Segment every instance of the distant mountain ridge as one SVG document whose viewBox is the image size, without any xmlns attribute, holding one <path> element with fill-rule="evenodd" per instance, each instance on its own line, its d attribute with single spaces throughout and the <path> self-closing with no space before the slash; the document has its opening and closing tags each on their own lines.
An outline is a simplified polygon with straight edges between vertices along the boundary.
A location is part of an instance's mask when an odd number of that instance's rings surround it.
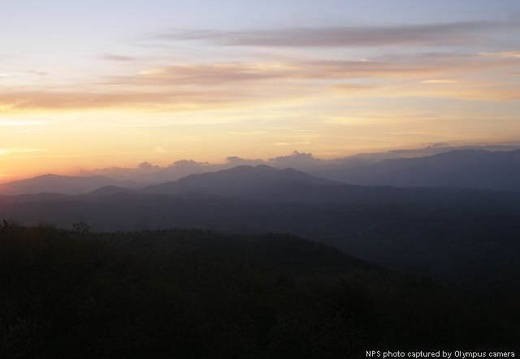
<svg viewBox="0 0 520 359">
<path fill-rule="evenodd" d="M 72 195 L 89 193 L 102 187 L 108 186 L 131 187 L 135 187 L 136 183 L 129 181 L 120 181 L 110 178 L 102 176 L 68 176 L 52 174 L 43 175 L 21 180 L 5 183 L 0 185 L 0 193 L 6 195 L 34 194 L 45 193 L 55 193 Z"/>
<path fill-rule="evenodd" d="M 431 156 L 407 158 L 387 158 L 378 156 L 360 155 L 359 160 L 355 156 L 342 160 L 314 160 L 315 166 L 305 166 L 304 172 L 296 167 L 283 169 L 262 164 L 254 166 L 250 165 L 241 165 L 227 169 L 188 175 L 174 181 L 156 183 L 145 187 L 145 183 L 128 180 L 118 180 L 103 176 L 63 176 L 51 174 L 0 184 L 0 194 L 11 195 L 44 193 L 77 194 L 85 194 L 107 186 L 114 186 L 119 188 L 105 189 L 106 194 L 114 191 L 121 192 L 125 188 L 140 189 L 147 193 L 184 193 L 193 192 L 244 196 L 249 193 L 253 197 L 262 197 L 260 190 L 265 190 L 267 194 L 273 195 L 277 191 L 282 195 L 285 187 L 294 193 L 296 189 L 311 188 L 344 184 L 364 186 L 423 187 L 450 187 L 464 189 L 507 191 L 520 191 L 520 150 L 506 151 L 493 151 L 478 149 L 463 149 L 435 154 Z M 393 156 L 399 156 L 402 152 L 394 151 Z M 404 151 L 403 156 L 409 153 Z"/>
<path fill-rule="evenodd" d="M 418 187 L 448 187 L 485 190 L 514 191 L 520 191 L 520 150 L 508 151 L 462 150 L 456 150 L 425 157 L 411 158 L 389 159 L 378 162 L 356 166 L 339 166 L 311 171 L 312 174 L 352 184 L 371 186 Z"/>
<path fill-rule="evenodd" d="M 279 169 L 264 165 L 256 166 L 240 166 L 225 170 L 210 173 L 190 175 L 174 182 L 170 182 L 146 187 L 142 192 L 149 193 L 178 194 L 195 193 L 221 196 L 262 199 L 276 197 L 285 197 L 300 189 L 308 190 L 313 187 L 333 186 L 342 184 L 327 179 L 319 178 L 294 169 Z"/>
</svg>

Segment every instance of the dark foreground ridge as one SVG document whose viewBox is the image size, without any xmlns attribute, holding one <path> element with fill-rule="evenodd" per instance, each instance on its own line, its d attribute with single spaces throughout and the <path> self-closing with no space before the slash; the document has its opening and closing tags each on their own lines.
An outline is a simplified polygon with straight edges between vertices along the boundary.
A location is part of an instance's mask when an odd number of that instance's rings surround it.
<svg viewBox="0 0 520 359">
<path fill-rule="evenodd" d="M 490 348 L 511 349 L 519 342 L 517 292 L 465 292 L 441 287 L 425 279 L 397 274 L 369 264 L 324 245 L 282 234 L 256 235 L 233 235 L 197 230 L 172 230 L 123 233 L 90 233 L 88 226 L 78 223 L 73 231 L 59 230 L 48 226 L 22 227 L 3 222 L 0 233 L 0 358 L 349 358 L 364 357 L 365 351 L 375 348 L 421 349 L 430 348 Z"/>
</svg>

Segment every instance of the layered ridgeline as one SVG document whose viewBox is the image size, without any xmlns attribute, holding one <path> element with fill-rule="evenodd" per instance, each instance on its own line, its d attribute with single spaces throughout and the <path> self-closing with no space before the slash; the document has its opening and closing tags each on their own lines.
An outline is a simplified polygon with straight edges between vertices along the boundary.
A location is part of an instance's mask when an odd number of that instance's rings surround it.
<svg viewBox="0 0 520 359">
<path fill-rule="evenodd" d="M 327 188 L 330 186 L 341 185 L 341 182 L 334 182 L 326 179 L 315 177 L 303 172 L 293 169 L 278 169 L 264 165 L 256 166 L 239 166 L 231 169 L 210 173 L 190 175 L 177 181 L 150 186 L 143 189 L 145 193 L 177 194 L 186 193 L 194 193 L 265 200 L 297 200 L 304 199 L 305 192 L 312 188 L 317 189 Z"/>
<path fill-rule="evenodd" d="M 77 222 L 87 222 L 94 230 L 111 231 L 180 228 L 196 228 L 246 233 L 288 232 L 331 245 L 355 256 L 393 268 L 421 273 L 437 278 L 478 285 L 504 287 L 518 284 L 520 276 L 520 244 L 517 238 L 520 228 L 520 194 L 516 192 L 479 191 L 444 188 L 404 188 L 353 186 L 315 177 L 299 171 L 290 169 L 281 170 L 266 166 L 242 166 L 228 170 L 189 176 L 180 180 L 135 190 L 114 186 L 104 187 L 85 195 L 72 196 L 53 194 L 6 196 L 0 198 L 0 217 L 26 224 L 48 223 L 66 228 Z"/>
<path fill-rule="evenodd" d="M 503 191 L 520 191 L 520 150 L 506 151 L 492 151 L 480 149 L 457 149 L 449 151 L 433 148 L 419 150 L 405 150 L 371 154 L 362 154 L 335 160 L 321 160 L 313 158 L 310 154 L 293 153 L 293 155 L 272 159 L 263 163 L 276 168 L 292 168 L 312 174 L 318 177 L 345 183 L 369 186 L 421 187 L 443 187 Z M 40 193 L 83 194 L 104 186 L 114 186 L 130 188 L 139 188 L 151 183 L 159 184 L 185 177 L 190 174 L 216 172 L 234 167 L 232 161 L 219 165 L 202 164 L 193 161 L 181 161 L 163 168 L 146 164 L 134 169 L 117 168 L 93 171 L 104 176 L 61 176 L 50 174 L 8 183 L 0 184 L 0 194 L 30 194 Z M 254 162 L 258 164 L 264 162 L 259 160 L 252 161 L 244 160 L 242 162 Z M 237 176 L 241 170 L 233 170 Z M 427 156 L 420 154 L 433 153 Z M 259 179 L 248 179 L 254 182 Z M 182 165 L 187 162 L 191 165 Z"/>
<path fill-rule="evenodd" d="M 51 174 L 47 174 L 31 178 L 0 184 L 0 194 L 11 195 L 49 193 L 69 194 L 69 195 L 89 193 L 101 187 L 110 186 L 118 186 L 132 188 L 138 187 L 139 183 L 132 181 L 120 181 L 104 176 L 67 176 Z"/>
<path fill-rule="evenodd" d="M 334 163 L 326 164 L 319 168 L 312 168 L 311 172 L 321 176 L 353 184 L 368 185 L 387 185 L 399 187 L 421 186 L 436 187 L 449 187 L 503 191 L 520 191 L 520 150 L 510 151 L 490 151 L 473 149 L 474 150 L 457 150 L 436 154 L 431 156 L 411 158 L 375 159 L 371 157 L 364 157 L 356 160 L 352 158 Z"/>
<path fill-rule="evenodd" d="M 397 348 L 404 350 L 479 348 L 514 349 L 518 342 L 517 313 L 518 294 L 491 292 L 463 293 L 453 289 L 444 289 L 421 278 L 393 273 L 352 257 L 332 248 L 288 235 L 228 235 L 196 230 L 145 231 L 128 233 L 91 233 L 87 225 L 77 224 L 74 231 L 58 230 L 48 226 L 25 228 L 4 221 L 0 227 L 0 356 L 4 358 L 245 358 L 364 358 L 367 348 Z"/>
</svg>

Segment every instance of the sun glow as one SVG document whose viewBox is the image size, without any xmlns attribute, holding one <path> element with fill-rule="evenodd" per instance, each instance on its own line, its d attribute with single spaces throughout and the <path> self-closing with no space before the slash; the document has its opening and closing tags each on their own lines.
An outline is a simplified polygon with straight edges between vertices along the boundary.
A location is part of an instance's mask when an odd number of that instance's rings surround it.
<svg viewBox="0 0 520 359">
<path fill-rule="evenodd" d="M 374 10 L 364 1 L 344 2 L 325 0 L 326 6 L 307 1 L 298 2 L 299 13 L 314 14 L 311 23 L 295 15 L 293 5 L 278 3 L 275 13 L 264 7 L 245 8 L 238 1 L 230 0 L 241 16 L 203 0 L 178 8 L 166 1 L 162 8 L 115 1 L 109 8 L 95 0 L 89 7 L 49 0 L 70 11 L 66 22 L 40 3 L 30 10 L 14 2 L 0 12 L 2 52 L 0 64 L 0 172 L 5 173 L 24 173 L 55 170 L 72 172 L 82 168 L 131 165 L 144 161 L 165 164 L 178 160 L 219 161 L 227 157 L 267 158 L 298 150 L 320 157 L 343 156 L 360 151 L 376 151 L 387 148 L 418 146 L 437 142 L 506 141 L 519 137 L 520 87 L 514 77 L 520 72 L 519 27 L 510 17 L 512 5 L 493 5 L 492 13 L 486 4 L 456 5 L 443 0 L 420 11 L 412 9 L 404 15 L 390 4 L 381 19 L 366 18 Z M 211 18 L 202 10 L 208 6 L 216 11 Z M 482 21 L 469 18 L 468 13 L 480 14 Z"/>
</svg>

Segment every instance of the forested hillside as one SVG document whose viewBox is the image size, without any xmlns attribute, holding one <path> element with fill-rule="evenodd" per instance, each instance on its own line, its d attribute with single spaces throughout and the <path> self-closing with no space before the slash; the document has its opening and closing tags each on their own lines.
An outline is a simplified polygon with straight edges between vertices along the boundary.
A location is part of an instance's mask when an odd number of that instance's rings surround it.
<svg viewBox="0 0 520 359">
<path fill-rule="evenodd" d="M 511 291 L 488 292 L 482 291 L 464 292 L 453 288 L 443 287 L 423 277 L 405 276 L 348 256 L 334 249 L 285 234 L 251 235 L 235 235 L 196 230 L 145 231 L 126 233 L 90 233 L 88 225 L 79 222 L 73 231 L 59 230 L 49 226 L 22 227 L 3 221 L 0 232 L 0 357 L 11 358 L 348 358 L 364 356 L 364 351 L 374 348 L 513 348 L 520 340 L 518 325 L 518 293 Z"/>
</svg>

